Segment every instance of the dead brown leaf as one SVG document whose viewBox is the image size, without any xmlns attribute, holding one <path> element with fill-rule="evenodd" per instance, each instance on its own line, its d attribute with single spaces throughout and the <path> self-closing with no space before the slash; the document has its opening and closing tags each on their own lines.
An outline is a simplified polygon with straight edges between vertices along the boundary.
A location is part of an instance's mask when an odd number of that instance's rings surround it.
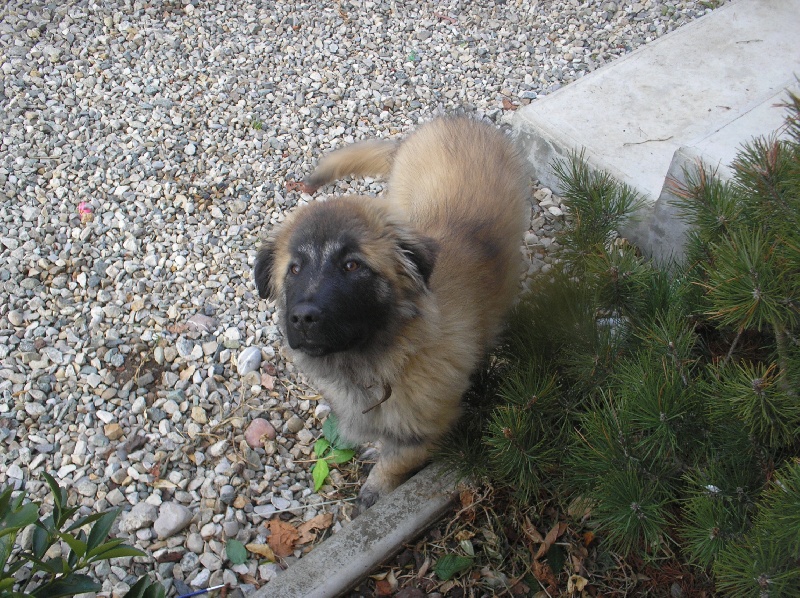
<svg viewBox="0 0 800 598">
<path fill-rule="evenodd" d="M 545 541 L 541 534 L 538 530 L 532 523 L 528 517 L 525 517 L 523 531 L 528 538 L 537 543 L 541 543 Z"/>
<path fill-rule="evenodd" d="M 299 533 L 298 544 L 304 544 L 315 540 L 317 536 L 316 531 L 324 530 L 331 526 L 333 522 L 333 513 L 323 513 L 302 524 L 297 528 Z"/>
<path fill-rule="evenodd" d="M 271 561 L 275 561 L 275 555 L 272 549 L 269 545 L 263 544 L 254 544 L 253 543 L 245 545 L 245 548 L 250 552 L 256 554 L 265 558 Z"/>
<path fill-rule="evenodd" d="M 475 502 L 475 494 L 471 489 L 467 488 L 460 491 L 459 497 L 461 504 L 461 514 L 464 519 L 469 522 L 474 521 L 476 513 L 474 508 L 472 508 Z"/>
<path fill-rule="evenodd" d="M 515 105 L 511 100 L 507 98 L 503 98 L 502 101 L 502 105 L 504 110 L 508 110 L 513 111 L 517 109 L 519 105 Z"/>
<path fill-rule="evenodd" d="M 535 577 L 541 584 L 546 586 L 546 591 L 552 595 L 557 593 L 557 581 L 552 569 L 548 563 L 534 560 L 532 569 Z"/>
<path fill-rule="evenodd" d="M 575 592 L 583 592 L 583 591 L 588 583 L 587 579 L 579 575 L 571 575 L 568 581 L 567 592 L 571 594 Z"/>
<path fill-rule="evenodd" d="M 377 596 L 392 596 L 392 590 L 391 586 L 389 582 L 385 580 L 381 580 L 376 583 L 375 587 Z"/>
<path fill-rule="evenodd" d="M 511 589 L 512 595 L 519 596 L 528 595 L 530 591 L 529 586 L 524 583 L 520 581 L 514 585 Z"/>
<path fill-rule="evenodd" d="M 277 519 L 272 519 L 265 524 L 270 531 L 270 535 L 267 540 L 268 544 L 277 556 L 284 557 L 291 555 L 300 536 L 299 532 L 290 524 Z"/>
<path fill-rule="evenodd" d="M 537 560 L 545 555 L 558 538 L 567 530 L 567 522 L 557 522 L 547 534 L 542 545 L 539 548 L 533 560 Z"/>
</svg>

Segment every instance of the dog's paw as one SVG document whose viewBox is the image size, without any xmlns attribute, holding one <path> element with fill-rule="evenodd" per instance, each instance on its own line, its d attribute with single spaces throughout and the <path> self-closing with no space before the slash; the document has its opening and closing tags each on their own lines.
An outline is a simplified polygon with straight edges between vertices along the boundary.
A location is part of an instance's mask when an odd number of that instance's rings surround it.
<svg viewBox="0 0 800 598">
<path fill-rule="evenodd" d="M 379 489 L 367 483 L 362 487 L 355 505 L 359 514 L 374 505 L 380 497 L 381 493 Z"/>
<path fill-rule="evenodd" d="M 360 466 L 360 474 L 362 477 L 368 477 L 378 461 L 380 454 L 379 448 L 369 445 L 360 447 L 356 456 Z"/>
</svg>

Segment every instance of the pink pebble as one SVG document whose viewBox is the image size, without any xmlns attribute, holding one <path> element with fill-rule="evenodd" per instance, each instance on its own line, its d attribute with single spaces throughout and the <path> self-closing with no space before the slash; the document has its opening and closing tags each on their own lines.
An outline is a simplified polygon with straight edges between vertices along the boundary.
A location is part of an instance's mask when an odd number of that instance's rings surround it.
<svg viewBox="0 0 800 598">
<path fill-rule="evenodd" d="M 266 440 L 274 440 L 276 436 L 276 431 L 273 425 L 265 419 L 261 418 L 254 418 L 248 426 L 245 432 L 245 439 L 249 446 L 253 448 L 263 447 Z"/>
</svg>

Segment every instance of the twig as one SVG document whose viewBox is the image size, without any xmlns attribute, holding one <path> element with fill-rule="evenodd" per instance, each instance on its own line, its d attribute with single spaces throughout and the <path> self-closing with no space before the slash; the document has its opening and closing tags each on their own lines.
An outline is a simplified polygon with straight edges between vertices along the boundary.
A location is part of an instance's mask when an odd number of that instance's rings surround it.
<svg viewBox="0 0 800 598">
<path fill-rule="evenodd" d="M 740 327 L 735 338 L 734 339 L 724 360 L 722 365 L 725 366 L 730 360 L 743 332 L 744 328 Z"/>
<path fill-rule="evenodd" d="M 623 146 L 627 146 L 644 144 L 652 142 L 659 142 L 671 140 L 674 136 L 668 136 L 670 137 L 662 138 L 648 139 L 643 141 L 637 142 L 629 142 L 623 143 Z"/>
<path fill-rule="evenodd" d="M 454 18 L 439 12 L 433 12 L 434 16 L 439 19 L 447 21 L 452 24 L 456 24 L 458 23 L 457 19 Z"/>
<path fill-rule="evenodd" d="M 295 507 L 291 507 L 284 509 L 273 511 L 272 515 L 281 513 L 288 512 L 310 508 L 316 508 L 316 507 L 350 501 L 355 501 L 358 497 L 351 497 L 328 501 L 323 501 L 323 502 L 311 505 L 302 505 Z"/>
<path fill-rule="evenodd" d="M 376 403 L 362 411 L 362 415 L 367 413 L 378 406 L 386 401 L 390 398 L 392 394 L 392 388 L 388 383 L 384 383 L 384 394 L 382 398 Z"/>
</svg>

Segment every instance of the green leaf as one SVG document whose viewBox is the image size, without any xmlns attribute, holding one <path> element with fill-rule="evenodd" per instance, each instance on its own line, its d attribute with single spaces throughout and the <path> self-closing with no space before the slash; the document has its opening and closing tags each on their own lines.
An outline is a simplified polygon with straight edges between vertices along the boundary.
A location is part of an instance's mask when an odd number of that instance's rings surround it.
<svg viewBox="0 0 800 598">
<path fill-rule="evenodd" d="M 62 578 L 38 587 L 31 594 L 37 598 L 56 598 L 91 592 L 96 592 L 102 589 L 102 586 L 87 575 L 81 574 L 71 574 Z"/>
<path fill-rule="evenodd" d="M 435 565 L 434 570 L 438 577 L 444 581 L 448 580 L 468 569 L 472 566 L 474 558 L 450 554 L 452 555 L 446 555 L 439 559 Z"/>
<path fill-rule="evenodd" d="M 0 537 L 0 577 L 5 570 L 6 564 L 14 546 L 17 534 L 16 533 L 12 533 L 4 537 Z"/>
<path fill-rule="evenodd" d="M 124 598 L 143 598 L 145 592 L 150 584 L 150 581 L 148 577 L 142 577 L 135 583 L 123 597 Z"/>
<path fill-rule="evenodd" d="M 312 475 L 314 482 L 314 490 L 316 493 L 323 484 L 328 476 L 329 472 L 329 466 L 326 460 L 319 458 L 312 469 Z"/>
<path fill-rule="evenodd" d="M 164 587 L 159 582 L 151 582 L 148 576 L 144 576 L 137 581 L 123 597 L 124 598 L 165 598 L 166 593 Z"/>
<path fill-rule="evenodd" d="M 315 444 L 313 449 L 314 453 L 317 457 L 322 457 L 325 452 L 330 446 L 330 442 L 326 438 L 322 437 L 317 440 Z"/>
<path fill-rule="evenodd" d="M 13 488 L 9 486 L 3 490 L 0 494 L 0 513 L 4 516 L 1 518 L 5 519 L 5 514 L 9 509 Z"/>
<path fill-rule="evenodd" d="M 86 553 L 87 547 L 86 543 L 71 535 L 67 533 L 59 533 L 58 537 L 62 539 L 71 549 L 78 557 L 83 557 Z"/>
<path fill-rule="evenodd" d="M 87 543 L 88 549 L 91 550 L 99 545 L 105 540 L 109 533 L 114 522 L 122 509 L 117 508 L 108 511 L 102 514 L 97 520 L 90 531 Z"/>
<path fill-rule="evenodd" d="M 113 539 L 96 547 L 92 549 L 87 552 L 87 557 L 90 559 L 95 556 L 107 551 L 114 547 L 121 545 L 125 541 L 122 539 Z"/>
<path fill-rule="evenodd" d="M 9 511 L 4 518 L 2 532 L 13 528 L 22 528 L 34 523 L 38 520 L 39 505 L 35 503 L 28 503 L 18 509 Z"/>
<path fill-rule="evenodd" d="M 107 560 L 116 558 L 146 556 L 145 552 L 123 544 L 98 553 L 92 558 L 92 562 L 102 560 Z"/>
<path fill-rule="evenodd" d="M 335 464 L 340 464 L 345 463 L 349 461 L 353 458 L 355 454 L 355 450 L 351 449 L 334 449 L 332 453 L 332 458 Z"/>
<path fill-rule="evenodd" d="M 42 565 L 46 571 L 57 574 L 65 574 L 68 570 L 68 566 L 66 562 L 61 556 L 51 558 L 41 563 L 41 567 Z"/>
<path fill-rule="evenodd" d="M 94 513 L 85 517 L 80 518 L 70 525 L 65 531 L 70 532 L 80 528 L 99 519 L 107 513 L 103 513 Z"/>
<path fill-rule="evenodd" d="M 66 491 L 59 486 L 54 477 L 44 471 L 42 474 L 52 493 L 54 502 L 54 507 L 52 516 L 55 526 L 59 528 L 63 521 L 62 516 L 62 509 L 67 500 Z"/>
<path fill-rule="evenodd" d="M 338 420 L 332 412 L 323 424 L 323 436 L 329 441 L 331 446 L 335 449 L 353 449 L 357 447 L 349 443 L 340 436 L 338 425 Z"/>
<path fill-rule="evenodd" d="M 49 516 L 42 520 L 41 524 L 36 526 L 33 533 L 32 542 L 32 548 L 33 554 L 41 560 L 49 547 L 52 543 L 51 537 L 47 530 L 52 525 L 52 518 Z"/>
<path fill-rule="evenodd" d="M 55 522 L 55 528 L 59 529 L 64 526 L 67 521 L 78 511 L 80 507 L 76 506 L 64 509 L 62 508 L 61 514 L 61 518 Z"/>
<path fill-rule="evenodd" d="M 228 559 L 232 564 L 237 565 L 245 563 L 247 559 L 247 551 L 244 545 L 238 540 L 230 539 L 226 545 L 226 554 Z"/>
<path fill-rule="evenodd" d="M 13 578 L 7 578 L 0 580 L 0 592 L 3 592 L 9 590 L 13 587 L 17 580 Z"/>
<path fill-rule="evenodd" d="M 164 587 L 158 582 L 153 582 L 147 589 L 144 594 L 143 598 L 166 598 L 166 591 Z"/>
</svg>

